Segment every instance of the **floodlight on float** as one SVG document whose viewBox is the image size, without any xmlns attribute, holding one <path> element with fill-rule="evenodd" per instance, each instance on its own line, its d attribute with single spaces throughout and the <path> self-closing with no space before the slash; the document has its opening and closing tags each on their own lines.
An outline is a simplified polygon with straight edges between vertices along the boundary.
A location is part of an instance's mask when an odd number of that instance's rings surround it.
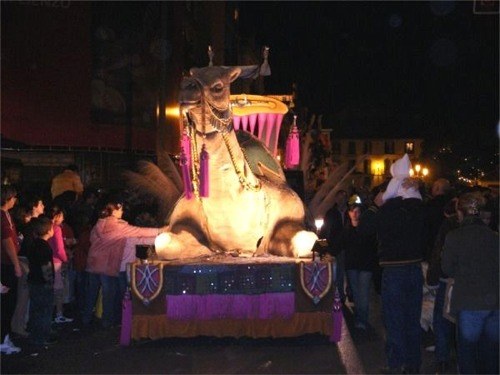
<svg viewBox="0 0 500 375">
<path fill-rule="evenodd" d="M 159 250 L 166 249 L 169 243 L 171 242 L 172 238 L 170 234 L 163 232 L 164 233 L 160 233 L 155 239 L 154 244 L 156 250 Z"/>
</svg>

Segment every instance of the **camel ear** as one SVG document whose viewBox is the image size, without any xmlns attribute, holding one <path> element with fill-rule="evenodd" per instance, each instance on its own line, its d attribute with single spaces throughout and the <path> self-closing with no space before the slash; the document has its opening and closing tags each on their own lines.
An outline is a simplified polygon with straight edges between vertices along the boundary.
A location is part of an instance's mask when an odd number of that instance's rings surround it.
<svg viewBox="0 0 500 375">
<path fill-rule="evenodd" d="M 241 73 L 241 68 L 237 67 L 231 67 L 228 74 L 229 76 L 229 81 L 230 83 L 234 81 L 238 78 Z"/>
<path fill-rule="evenodd" d="M 199 68 L 191 68 L 189 72 L 190 72 L 190 76 L 192 76 L 196 75 L 199 70 Z"/>
</svg>

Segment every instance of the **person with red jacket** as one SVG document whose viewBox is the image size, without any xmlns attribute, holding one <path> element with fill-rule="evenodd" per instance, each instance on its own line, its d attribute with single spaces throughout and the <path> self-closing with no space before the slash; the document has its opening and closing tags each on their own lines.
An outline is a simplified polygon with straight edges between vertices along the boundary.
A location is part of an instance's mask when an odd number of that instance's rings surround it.
<svg viewBox="0 0 500 375">
<path fill-rule="evenodd" d="M 22 271 L 19 260 L 18 255 L 20 248 L 18 240 L 18 234 L 14 222 L 9 213 L 16 203 L 17 197 L 17 190 L 13 187 L 8 185 L 2 187 L 1 192 L 1 284 L 9 289 L 7 293 L 2 294 L 1 301 L 1 342 L 0 349 L 3 354 L 9 355 L 13 353 L 17 353 L 22 350 L 13 344 L 10 338 L 11 326 L 11 321 L 16 307 L 18 279 L 22 276 Z"/>
</svg>

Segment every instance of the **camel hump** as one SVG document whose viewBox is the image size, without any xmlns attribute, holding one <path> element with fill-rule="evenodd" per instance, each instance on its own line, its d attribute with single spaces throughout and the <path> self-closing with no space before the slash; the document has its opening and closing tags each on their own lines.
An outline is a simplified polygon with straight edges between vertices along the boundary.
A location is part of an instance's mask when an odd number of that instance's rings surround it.
<svg viewBox="0 0 500 375">
<path fill-rule="evenodd" d="M 237 139 L 247 158 L 248 163 L 252 172 L 259 177 L 264 177 L 269 180 L 278 183 L 286 183 L 286 178 L 280 165 L 267 148 L 260 140 L 248 132 L 239 130 L 235 132 Z"/>
</svg>

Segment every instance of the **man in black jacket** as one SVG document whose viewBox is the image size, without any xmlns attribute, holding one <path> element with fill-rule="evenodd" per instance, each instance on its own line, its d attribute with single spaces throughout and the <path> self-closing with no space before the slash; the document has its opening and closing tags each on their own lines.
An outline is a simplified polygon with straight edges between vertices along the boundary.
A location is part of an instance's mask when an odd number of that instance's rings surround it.
<svg viewBox="0 0 500 375">
<path fill-rule="evenodd" d="M 421 365 L 421 330 L 420 321 L 423 293 L 423 276 L 421 266 L 425 243 L 425 213 L 421 197 L 417 189 L 403 183 L 398 189 L 394 198 L 390 198 L 384 201 L 382 191 L 375 199 L 375 206 L 371 207 L 361 218 L 360 225 L 360 231 L 365 234 L 376 234 L 378 239 L 378 246 L 379 264 L 383 268 L 381 293 L 382 297 L 384 326 L 386 330 L 386 345 L 387 367 L 382 369 L 382 373 L 418 373 Z"/>
</svg>

